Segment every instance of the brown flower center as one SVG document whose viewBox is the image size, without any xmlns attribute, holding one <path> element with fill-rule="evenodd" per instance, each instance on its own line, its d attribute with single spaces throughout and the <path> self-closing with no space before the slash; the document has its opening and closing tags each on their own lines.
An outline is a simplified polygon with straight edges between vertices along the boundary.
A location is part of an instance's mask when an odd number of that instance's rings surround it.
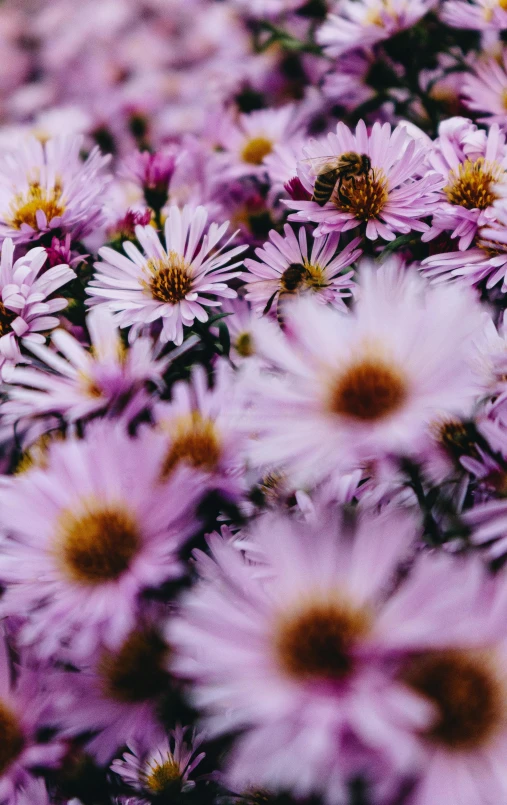
<svg viewBox="0 0 507 805">
<path fill-rule="evenodd" d="M 368 175 L 351 178 L 343 181 L 340 188 L 334 192 L 332 200 L 337 208 L 342 212 L 350 213 L 355 217 L 363 221 L 378 218 L 389 198 L 387 181 L 382 171 L 376 170 Z"/>
<path fill-rule="evenodd" d="M 149 282 L 145 284 L 153 299 L 167 304 L 176 304 L 185 298 L 192 288 L 192 278 L 188 271 L 188 267 L 183 258 L 175 252 L 171 251 L 166 257 L 160 260 L 149 260 L 148 269 L 151 275 Z"/>
<path fill-rule="evenodd" d="M 259 165 L 263 163 L 264 158 L 272 152 L 273 144 L 271 140 L 263 136 L 259 136 L 251 139 L 244 145 L 241 154 L 243 161 L 254 165 Z"/>
<path fill-rule="evenodd" d="M 371 422 L 382 419 L 398 410 L 405 402 L 407 395 L 407 383 L 396 366 L 379 358 L 367 356 L 353 363 L 339 376 L 332 389 L 330 401 L 330 408 L 333 413 L 367 422 Z"/>
<path fill-rule="evenodd" d="M 40 210 L 44 212 L 48 223 L 54 218 L 63 215 L 65 207 L 62 201 L 62 188 L 57 182 L 52 190 L 48 191 L 41 187 L 38 182 L 32 182 L 26 194 L 18 194 L 11 203 L 11 211 L 8 222 L 14 229 L 20 229 L 22 224 L 26 224 L 34 229 L 38 228 L 36 216 L 37 211 Z"/>
<path fill-rule="evenodd" d="M 172 793 L 176 794 L 181 788 L 181 784 L 182 778 L 180 766 L 171 755 L 168 755 L 166 761 L 159 765 L 154 765 L 146 775 L 145 780 L 145 787 L 152 793 L 156 795 L 168 795 Z"/>
<path fill-rule="evenodd" d="M 312 601 L 298 611 L 282 618 L 275 635 L 275 645 L 278 661 L 283 671 L 291 677 L 301 681 L 315 679 L 342 680 L 349 676 L 353 670 L 355 661 L 353 652 L 356 642 L 367 634 L 370 628 L 370 618 L 366 610 L 356 608 L 337 600 Z"/>
<path fill-rule="evenodd" d="M 448 184 L 443 188 L 448 200 L 451 204 L 462 206 L 468 209 L 487 209 L 493 204 L 497 197 L 493 190 L 493 185 L 501 180 L 506 172 L 497 163 L 485 161 L 482 157 L 473 162 L 468 159 L 455 170 L 450 171 Z"/>
<path fill-rule="evenodd" d="M 172 441 L 167 455 L 164 461 L 162 471 L 162 478 L 166 479 L 177 465 L 181 463 L 186 463 L 193 467 L 199 468 L 206 471 L 214 471 L 221 457 L 221 443 L 214 424 L 211 419 L 203 418 L 199 412 L 195 411 L 191 415 L 179 417 L 171 428 Z"/>
<path fill-rule="evenodd" d="M 18 757 L 23 749 L 24 741 L 22 731 L 17 719 L 11 710 L 2 702 L 0 702 L 0 774 L 3 774 L 14 760 Z"/>
<path fill-rule="evenodd" d="M 116 580 L 127 570 L 138 551 L 141 543 L 138 526 L 130 512 L 121 505 L 106 505 L 96 506 L 92 504 L 89 509 L 77 514 L 66 509 L 59 517 L 56 542 L 58 557 L 65 573 L 73 581 L 88 585 L 96 585 Z"/>
<path fill-rule="evenodd" d="M 0 337 L 10 332 L 12 328 L 11 327 L 13 321 L 17 318 L 18 314 L 8 309 L 4 305 L 0 300 Z"/>
<path fill-rule="evenodd" d="M 118 701 L 129 703 L 141 702 L 156 698 L 167 691 L 169 676 L 165 666 L 169 651 L 168 646 L 154 629 L 148 629 L 143 631 L 135 631 L 130 634 L 116 653 L 109 652 L 104 655 L 99 665 L 99 672 L 102 677 L 105 691 L 107 695 Z"/>
<path fill-rule="evenodd" d="M 433 742 L 458 751 L 480 748 L 486 744 L 504 722 L 505 710 L 504 692 L 492 664 L 487 657 L 477 653 L 454 650 L 426 654 L 413 660 L 402 675 L 402 680 L 437 706 L 438 717 L 426 737 Z"/>
</svg>

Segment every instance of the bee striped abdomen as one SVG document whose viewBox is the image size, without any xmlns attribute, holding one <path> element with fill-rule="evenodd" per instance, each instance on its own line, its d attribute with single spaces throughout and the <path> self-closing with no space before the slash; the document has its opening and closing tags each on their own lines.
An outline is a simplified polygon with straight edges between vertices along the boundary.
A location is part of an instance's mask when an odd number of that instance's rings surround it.
<svg viewBox="0 0 507 805">
<path fill-rule="evenodd" d="M 330 199 L 337 181 L 339 173 L 337 169 L 333 169 L 318 176 L 315 181 L 312 200 L 316 202 L 320 206 L 324 206 Z"/>
</svg>

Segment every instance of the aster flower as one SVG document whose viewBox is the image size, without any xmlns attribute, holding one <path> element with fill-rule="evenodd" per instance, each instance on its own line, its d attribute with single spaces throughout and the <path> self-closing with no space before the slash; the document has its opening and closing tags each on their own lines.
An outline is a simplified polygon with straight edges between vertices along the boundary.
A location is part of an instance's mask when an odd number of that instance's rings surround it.
<svg viewBox="0 0 507 805">
<path fill-rule="evenodd" d="M 316 177 L 348 152 L 367 156 L 371 164 L 366 174 L 341 181 L 341 189 L 335 188 L 329 202 L 321 206 L 315 201 L 288 201 L 288 206 L 299 211 L 289 217 L 294 220 L 317 222 L 316 234 L 321 235 L 336 231 L 345 231 L 361 224 L 366 224 L 365 234 L 371 241 L 381 237 L 386 240 L 394 240 L 397 232 L 406 234 L 412 230 L 424 232 L 429 228 L 420 219 L 430 214 L 438 197 L 433 193 L 442 183 L 440 177 L 430 172 L 418 179 L 425 149 L 422 141 L 417 141 L 409 135 L 403 126 L 399 126 L 392 132 L 389 124 L 375 123 L 369 135 L 364 121 L 360 121 L 354 134 L 342 122 L 338 123 L 336 133 L 330 132 L 324 141 L 311 141 L 306 149 L 306 159 L 300 162 L 299 175 L 306 190 L 313 193 Z"/>
<path fill-rule="evenodd" d="M 230 314 L 223 320 L 228 328 L 231 346 L 230 356 L 236 365 L 240 364 L 255 355 L 256 351 L 254 336 L 253 332 L 255 325 L 256 317 L 247 301 L 243 297 L 230 300 L 224 300 L 222 307 L 223 312 Z"/>
<path fill-rule="evenodd" d="M 65 417 L 69 423 L 106 410 L 116 414 L 128 405 L 129 415 L 133 417 L 147 401 L 147 395 L 143 393 L 149 381 L 161 387 L 163 374 L 169 359 L 155 360 L 151 339 L 139 337 L 128 350 L 124 346 L 112 314 L 106 308 L 98 307 L 90 311 L 86 320 L 91 342 L 91 349 L 84 346 L 66 330 L 58 329 L 52 334 L 51 347 L 36 344 L 27 346 L 43 367 L 15 367 L 10 372 L 5 390 L 9 399 L 1 410 L 7 421 L 16 421 L 26 417 L 57 415 Z"/>
<path fill-rule="evenodd" d="M 241 399 L 242 387 L 238 384 L 231 368 L 225 361 L 219 361 L 214 365 L 213 388 L 209 388 L 205 368 L 194 365 L 190 383 L 178 382 L 172 386 L 172 400 L 170 404 L 160 403 L 156 406 L 155 415 L 166 444 L 166 452 L 162 468 L 162 478 L 170 477 L 175 470 L 183 464 L 203 472 L 203 485 L 219 490 L 228 497 L 237 498 L 244 487 L 245 439 L 242 419 L 246 403 Z"/>
<path fill-rule="evenodd" d="M 99 148 L 94 148 L 84 163 L 80 160 L 80 152 L 83 145 L 83 137 L 67 135 L 48 140 L 44 145 L 36 138 L 28 138 L 15 149 L 4 155 L 0 163 L 0 238 L 10 237 L 16 242 L 27 242 L 53 230 L 71 234 L 73 240 L 78 240 L 101 225 L 105 190 L 108 180 L 103 170 L 110 157 L 101 155 Z"/>
<path fill-rule="evenodd" d="M 505 0 L 445 0 L 440 11 L 441 20 L 452 27 L 482 31 L 493 30 L 497 31 L 507 28 L 507 8 Z"/>
<path fill-rule="evenodd" d="M 342 273 L 361 255 L 361 250 L 357 248 L 361 238 L 356 238 L 338 253 L 339 233 L 314 239 L 310 252 L 305 228 L 301 226 L 297 235 L 290 225 L 284 225 L 284 238 L 273 229 L 270 234 L 270 241 L 255 252 L 259 260 L 246 259 L 244 263 L 248 271 L 243 273 L 243 278 L 246 282 L 246 298 L 251 302 L 254 309 L 260 315 L 273 304 L 274 299 L 278 296 L 278 305 L 288 295 L 312 292 L 321 303 L 330 303 L 338 309 L 347 310 L 344 299 L 351 296 L 354 288 L 353 271 Z M 272 309 L 278 309 L 276 303 Z"/>
<path fill-rule="evenodd" d="M 431 230 L 422 235 L 422 240 L 430 240 L 449 230 L 452 238 L 459 238 L 459 250 L 466 250 L 472 243 L 479 229 L 493 223 L 496 219 L 495 203 L 507 189 L 507 154 L 505 135 L 501 133 L 497 124 L 492 125 L 487 135 L 469 122 L 458 117 L 446 122 L 446 127 L 440 127 L 440 134 L 433 149 L 428 155 L 428 159 L 434 169 L 440 173 L 445 184 L 440 193 L 440 200 L 434 215 Z"/>
<path fill-rule="evenodd" d="M 334 57 L 359 47 L 367 48 L 381 41 L 389 38 L 400 31 L 409 28 L 425 15 L 436 4 L 434 0 L 358 0 L 342 0 L 338 8 L 339 14 L 329 14 L 325 22 L 317 32 L 317 40 L 324 48 L 327 54 Z"/>
<path fill-rule="evenodd" d="M 501 126 L 507 126 L 507 54 L 503 53 L 502 65 L 497 60 L 491 59 L 480 61 L 475 64 L 473 72 L 467 72 L 464 76 L 462 91 L 465 105 L 469 108 L 484 115 L 480 120 L 488 124 L 497 123 Z M 506 5 L 505 18 L 507 28 L 507 7 Z"/>
<path fill-rule="evenodd" d="M 295 133 L 294 119 L 295 111 L 291 104 L 278 109 L 261 110 L 241 115 L 236 123 L 226 118 L 221 125 L 219 135 L 219 142 L 224 151 L 224 164 L 228 179 L 251 175 L 262 175 L 266 170 L 264 163 L 265 158 L 272 153 L 277 144 L 284 143 Z"/>
<path fill-rule="evenodd" d="M 52 741 L 42 744 L 37 736 L 40 731 L 51 724 L 53 716 L 51 698 L 47 691 L 47 682 L 42 671 L 36 671 L 24 665 L 17 667 L 15 681 L 13 682 L 7 646 L 3 631 L 0 636 L 0 720 L 1 724 L 0 745 L 0 798 L 3 803 L 19 805 L 23 802 L 23 793 L 16 795 L 19 788 L 25 788 L 33 791 L 36 787 L 30 773 L 30 769 L 44 767 L 49 768 L 57 766 L 63 754 L 64 748 L 60 741 Z M 36 800 L 32 798 L 31 802 L 38 805 Z M 41 798 L 41 805 L 45 802 Z"/>
<path fill-rule="evenodd" d="M 229 263 L 247 247 L 240 246 L 224 251 L 234 236 L 218 247 L 229 225 L 228 221 L 220 226 L 213 222 L 207 227 L 208 214 L 206 208 L 187 205 L 181 210 L 175 206 L 170 207 L 165 226 L 165 250 L 152 227 L 136 227 L 136 235 L 143 249 L 143 254 L 130 241 L 123 244 L 126 257 L 106 246 L 98 251 L 102 261 L 95 264 L 97 272 L 87 288 L 95 303 L 100 302 L 116 313 L 116 320 L 120 327 L 132 326 L 129 336 L 131 342 L 154 321 L 161 320 L 160 341 L 164 343 L 172 341 L 179 346 L 183 340 L 183 325 L 190 326 L 196 318 L 203 323 L 209 318 L 205 308 L 220 306 L 219 298 L 234 298 L 237 293 L 227 285 L 227 281 L 239 275 L 234 270 L 240 263 Z"/>
<path fill-rule="evenodd" d="M 55 291 L 76 277 L 75 272 L 67 265 L 54 266 L 41 273 L 47 258 L 46 250 L 41 247 L 32 248 L 23 256 L 14 261 L 14 247 L 12 239 L 8 238 L 2 243 L 0 266 L 0 366 L 4 375 L 8 366 L 24 361 L 20 351 L 20 338 L 27 344 L 42 344 L 45 340 L 43 332 L 55 328 L 59 323 L 59 319 L 52 314 L 62 310 L 67 306 L 67 300 L 61 297 L 49 298 Z"/>
<path fill-rule="evenodd" d="M 353 314 L 345 316 L 310 299 L 295 300 L 285 311 L 286 335 L 267 320 L 259 320 L 255 334 L 257 350 L 278 373 L 252 373 L 248 380 L 253 405 L 248 424 L 259 438 L 251 443 L 250 454 L 256 466 L 275 466 L 295 474 L 296 482 L 317 481 L 342 468 L 389 454 L 417 454 L 428 437 L 428 426 L 434 418 L 444 415 L 467 415 L 480 388 L 480 380 L 471 369 L 473 350 L 472 337 L 482 328 L 479 310 L 471 296 L 457 288 L 424 289 L 416 274 L 392 260 L 376 270 L 364 265 L 361 276 L 361 292 Z"/>
<path fill-rule="evenodd" d="M 107 647 L 101 644 L 84 656 L 78 670 L 69 670 L 55 675 L 55 687 L 60 693 L 55 720 L 63 737 L 87 736 L 86 751 L 101 765 L 106 765 L 125 743 L 144 748 L 163 745 L 166 734 L 160 715 L 161 708 L 171 689 L 171 677 L 167 670 L 170 648 L 163 635 L 165 621 L 164 606 L 141 612 L 133 626 L 123 637 Z"/>
<path fill-rule="evenodd" d="M 7 536 L 0 557 L 0 577 L 7 588 L 1 606 L 3 614 L 25 614 L 27 619 L 21 630 L 22 641 L 36 643 L 38 653 L 48 655 L 56 652 L 63 643 L 71 643 L 75 653 L 89 652 L 100 638 L 107 645 L 120 638 L 132 627 L 138 595 L 147 587 L 154 587 L 181 574 L 182 569 L 177 556 L 178 549 L 196 528 L 192 510 L 200 495 L 198 474 L 184 469 L 165 480 L 160 479 L 165 443 L 156 434 L 146 431 L 137 439 L 128 438 L 118 427 L 101 423 L 89 431 L 85 440 L 54 441 L 49 447 L 44 468 L 34 467 L 19 475 L 6 479 L 0 491 L 2 529 Z"/>
<path fill-rule="evenodd" d="M 135 745 L 129 746 L 129 751 L 124 753 L 122 760 L 114 760 L 111 767 L 128 785 L 140 792 L 153 796 L 173 796 L 192 789 L 196 783 L 189 777 L 205 756 L 204 752 L 197 754 L 197 750 L 202 742 L 203 736 L 194 733 L 190 733 L 188 743 L 185 739 L 188 729 L 178 725 L 160 745 L 148 752 Z M 148 805 L 147 799 L 139 797 L 139 805 Z"/>
<path fill-rule="evenodd" d="M 401 772 L 409 770 L 417 757 L 413 734 L 429 727 L 434 711 L 389 674 L 387 659 L 466 640 L 466 646 L 478 642 L 477 633 L 471 632 L 482 577 L 479 563 L 458 567 L 446 556 L 423 558 L 410 579 L 388 598 L 396 566 L 409 549 L 418 527 L 410 515 L 399 511 L 362 519 L 354 535 L 340 531 L 335 520 L 321 513 L 315 526 L 296 522 L 295 518 L 264 517 L 247 537 L 246 546 L 255 546 L 257 559 L 246 558 L 230 543 L 215 537 L 209 542 L 215 559 L 197 557 L 202 579 L 182 600 L 181 616 L 169 623 L 170 640 L 175 649 L 173 671 L 192 681 L 192 701 L 204 710 L 211 735 L 236 730 L 244 731 L 232 752 L 227 772 L 235 790 L 244 790 L 249 785 L 290 791 L 298 798 L 317 792 L 329 803 L 345 801 L 344 786 L 347 778 L 362 772 L 376 786 L 388 768 Z M 361 760 L 353 747 L 362 748 Z"/>
</svg>

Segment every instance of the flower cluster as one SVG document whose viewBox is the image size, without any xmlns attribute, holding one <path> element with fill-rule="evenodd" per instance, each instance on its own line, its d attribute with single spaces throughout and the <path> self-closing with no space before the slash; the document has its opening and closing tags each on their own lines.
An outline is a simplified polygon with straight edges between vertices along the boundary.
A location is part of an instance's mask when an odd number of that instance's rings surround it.
<svg viewBox="0 0 507 805">
<path fill-rule="evenodd" d="M 507 805 L 507 2 L 503 0 L 68 0 L 5 0 L 0 5 L 0 437 L 0 805 Z"/>
</svg>

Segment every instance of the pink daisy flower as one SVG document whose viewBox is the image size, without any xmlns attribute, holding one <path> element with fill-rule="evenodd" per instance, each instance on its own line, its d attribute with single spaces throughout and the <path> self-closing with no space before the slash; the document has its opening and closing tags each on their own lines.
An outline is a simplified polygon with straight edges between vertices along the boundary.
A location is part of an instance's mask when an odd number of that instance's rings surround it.
<svg viewBox="0 0 507 805">
<path fill-rule="evenodd" d="M 0 162 L 0 237 L 10 237 L 16 242 L 28 242 L 52 230 L 58 230 L 70 234 L 74 240 L 80 239 L 101 225 L 105 189 L 109 180 L 103 170 L 111 157 L 102 155 L 96 146 L 83 164 L 80 155 L 83 144 L 83 137 L 76 135 L 67 135 L 48 140 L 44 145 L 36 138 L 28 138 L 15 149 L 5 154 Z"/>
<path fill-rule="evenodd" d="M 121 638 L 132 627 L 139 593 L 178 576 L 182 570 L 176 552 L 197 527 L 192 511 L 201 494 L 199 474 L 183 469 L 163 481 L 161 473 L 166 444 L 158 435 L 146 430 L 138 439 L 129 438 L 117 427 L 103 423 L 90 429 L 85 440 L 71 439 L 50 444 L 43 467 L 35 467 L 14 477 L 6 478 L 0 490 L 1 524 L 6 537 L 0 557 L 0 577 L 7 588 L 1 603 L 3 614 L 25 613 L 26 621 L 21 629 L 21 641 L 36 644 L 39 655 L 52 655 L 63 643 L 71 645 L 75 654 L 87 654 L 101 638 L 106 645 Z"/>
<path fill-rule="evenodd" d="M 422 240 L 431 240 L 445 231 L 451 231 L 451 238 L 459 238 L 459 251 L 468 249 L 480 228 L 492 224 L 496 219 L 495 203 L 507 189 L 507 152 L 505 135 L 501 133 L 497 124 L 492 125 L 487 135 L 471 123 L 461 118 L 453 118 L 440 127 L 440 135 L 427 157 L 434 170 L 440 172 L 444 185 L 440 192 L 440 201 L 434 213 L 431 230 L 423 234 Z"/>
<path fill-rule="evenodd" d="M 30 774 L 30 769 L 43 767 L 50 768 L 58 765 L 65 750 L 60 742 L 41 743 L 37 736 L 40 730 L 51 725 L 53 717 L 52 698 L 47 689 L 47 682 L 42 671 L 33 670 L 27 666 L 17 666 L 15 670 L 15 681 L 12 681 L 12 671 L 3 631 L 0 636 L 0 718 L 1 726 L 0 749 L 0 800 L 7 805 L 19 805 L 23 800 L 23 794 L 17 792 L 21 787 L 30 789 L 34 787 L 33 779 Z M 37 800 L 30 801 L 37 805 Z"/>
<path fill-rule="evenodd" d="M 471 366 L 474 353 L 472 339 L 481 329 L 480 309 L 472 296 L 458 288 L 425 288 L 417 275 L 394 260 L 378 269 L 363 266 L 359 299 L 352 315 L 345 315 L 304 298 L 287 307 L 285 333 L 267 320 L 260 320 L 254 333 L 258 351 L 276 371 L 251 373 L 247 380 L 254 403 L 248 423 L 259 438 L 251 442 L 250 455 L 256 466 L 275 466 L 295 475 L 296 482 L 316 482 L 341 468 L 391 454 L 416 454 L 428 439 L 428 426 L 437 417 L 468 414 L 481 385 Z"/>
<path fill-rule="evenodd" d="M 400 31 L 411 27 L 429 11 L 436 4 L 436 0 L 342 0 L 337 9 L 339 13 L 329 15 L 317 34 L 317 40 L 324 48 L 327 54 L 334 57 L 356 48 L 367 48 L 394 35 Z"/>
<path fill-rule="evenodd" d="M 314 239 L 310 250 L 305 228 L 300 226 L 298 235 L 288 223 L 284 228 L 285 238 L 274 230 L 270 231 L 270 240 L 261 248 L 256 249 L 255 253 L 259 260 L 245 259 L 244 264 L 248 271 L 243 273 L 242 277 L 246 282 L 246 297 L 251 303 L 257 314 L 261 315 L 270 308 L 275 311 L 288 296 L 310 293 L 322 303 L 330 303 L 338 309 L 347 310 L 344 299 L 351 298 L 355 284 L 353 280 L 353 271 L 342 272 L 361 256 L 361 250 L 357 248 L 361 238 L 356 238 L 338 253 L 338 246 L 340 238 L 339 233 Z"/>
<path fill-rule="evenodd" d="M 263 161 L 272 153 L 277 144 L 285 144 L 290 137 L 295 134 L 295 110 L 293 105 L 288 105 L 277 109 L 260 110 L 241 115 L 236 123 L 227 117 L 221 124 L 219 134 L 219 144 L 224 150 L 224 165 L 228 179 L 251 175 L 262 176 L 267 171 Z"/>
<path fill-rule="evenodd" d="M 507 28 L 507 6 L 504 0 L 444 0 L 440 14 L 443 21 L 452 27 L 483 31 L 492 30 L 497 31 Z"/>
<path fill-rule="evenodd" d="M 123 638 L 108 647 L 101 645 L 86 657 L 86 662 L 76 671 L 66 671 L 55 676 L 59 696 L 57 714 L 60 735 L 67 737 L 87 735 L 86 751 L 101 765 L 109 764 L 113 757 L 126 743 L 144 749 L 163 745 L 166 735 L 159 713 L 165 698 L 171 693 L 171 679 L 167 666 L 170 649 L 162 634 L 165 620 L 162 607 L 154 607 L 151 612 L 145 612 Z"/>
<path fill-rule="evenodd" d="M 245 454 L 246 450 L 243 420 L 246 402 L 242 399 L 242 387 L 238 383 L 231 367 L 224 359 L 215 363 L 213 377 L 213 388 L 210 388 L 204 366 L 193 366 L 190 382 L 179 381 L 172 386 L 170 403 L 159 403 L 155 410 L 155 416 L 166 445 L 166 454 L 163 462 L 162 475 L 168 478 L 183 464 L 203 473 L 203 487 L 218 489 L 228 497 L 237 498 L 244 489 Z"/>
<path fill-rule="evenodd" d="M 168 359 L 154 360 L 152 339 L 140 337 L 126 350 L 111 312 L 101 306 L 91 310 L 87 318 L 87 327 L 90 334 L 91 347 L 84 346 L 66 330 L 58 329 L 52 334 L 52 348 L 41 345 L 26 345 L 45 368 L 29 367 L 16 367 L 10 371 L 6 388 L 8 399 L 2 410 L 7 421 L 16 421 L 25 417 L 60 415 L 72 422 L 105 410 L 116 414 L 128 407 L 129 416 L 133 416 L 150 400 L 144 391 L 149 381 L 160 387 Z"/>
<path fill-rule="evenodd" d="M 465 73 L 462 89 L 465 104 L 468 108 L 485 115 L 480 121 L 490 124 L 497 123 L 502 127 L 507 127 L 507 54 L 503 53 L 502 65 L 495 59 L 479 61 L 473 66 L 473 72 Z M 507 4 L 506 6 L 505 16 L 507 28 Z"/>
<path fill-rule="evenodd" d="M 192 731 L 185 741 L 187 730 L 179 725 L 169 732 L 169 736 L 154 749 L 146 751 L 134 744 L 129 747 L 129 751 L 124 753 L 123 759 L 114 760 L 110 768 L 119 775 L 123 781 L 142 794 L 133 801 L 138 805 L 149 805 L 148 801 L 142 796 L 143 792 L 149 796 L 174 796 L 192 789 L 196 784 L 191 778 L 192 773 L 205 756 L 204 752 L 196 753 L 204 737 Z"/>
<path fill-rule="evenodd" d="M 250 359 L 255 355 L 256 351 L 254 335 L 255 324 L 257 317 L 253 312 L 248 302 L 243 298 L 238 298 L 231 300 L 224 300 L 222 307 L 222 311 L 230 314 L 223 320 L 228 329 L 231 344 L 230 357 L 236 366 L 248 359 Z"/>
<path fill-rule="evenodd" d="M 352 153 L 369 157 L 369 170 L 363 175 L 343 180 L 340 187 L 336 186 L 329 202 L 322 207 L 315 201 L 288 201 L 287 205 L 299 211 L 289 217 L 294 220 L 318 223 L 316 232 L 318 236 L 335 231 L 345 231 L 364 223 L 366 235 L 372 241 L 379 237 L 389 241 L 395 239 L 397 233 L 407 233 L 413 230 L 425 232 L 429 226 L 420 220 L 430 214 L 438 197 L 433 192 L 442 185 L 439 175 L 430 172 L 419 178 L 425 150 L 424 143 L 411 137 L 403 126 L 398 126 L 392 132 L 390 125 L 375 123 L 369 135 L 365 123 L 361 119 L 354 133 L 342 123 L 338 123 L 336 133 L 330 132 L 324 140 L 310 142 L 306 149 L 306 159 L 299 163 L 299 177 L 306 190 L 313 193 L 316 177 L 345 154 Z"/>
<path fill-rule="evenodd" d="M 52 314 L 67 308 L 68 301 L 61 297 L 48 298 L 58 289 L 75 278 L 77 274 L 67 265 L 53 266 L 40 274 L 47 259 L 46 249 L 39 247 L 31 249 L 14 262 L 14 247 L 12 239 L 8 238 L 2 242 L 0 264 L 0 367 L 2 374 L 6 376 L 7 368 L 24 360 L 20 350 L 20 338 L 26 345 L 43 344 L 46 339 L 42 333 L 58 326 L 60 320 Z"/>
<path fill-rule="evenodd" d="M 472 633 L 481 577 L 480 564 L 457 566 L 448 556 L 424 557 L 412 577 L 388 598 L 398 561 L 404 559 L 418 530 L 412 516 L 399 511 L 362 519 L 354 535 L 340 531 L 336 521 L 322 513 L 313 527 L 290 518 L 265 516 L 247 537 L 246 546 L 255 546 L 257 559 L 247 558 L 235 546 L 216 535 L 209 543 L 215 558 L 199 557 L 202 579 L 182 600 L 180 616 L 169 623 L 170 640 L 175 649 L 173 671 L 192 681 L 191 700 L 204 711 L 211 735 L 240 730 L 246 733 L 236 744 L 227 771 L 236 791 L 252 785 L 277 790 L 291 790 L 297 798 L 319 792 L 327 803 L 345 802 L 344 785 L 354 773 L 364 773 L 375 786 L 389 773 L 411 770 L 417 756 L 415 733 L 426 728 L 433 718 L 432 708 L 390 675 L 388 660 L 411 652 L 455 642 Z M 353 748 L 362 748 L 360 760 Z"/>
<path fill-rule="evenodd" d="M 229 226 L 229 221 L 219 226 L 214 221 L 207 228 L 208 212 L 204 207 L 187 205 L 181 210 L 176 206 L 170 207 L 165 226 L 165 249 L 153 227 L 136 227 L 136 235 L 143 249 L 143 253 L 129 241 L 122 244 L 127 257 L 108 247 L 98 250 L 102 261 L 95 264 L 96 273 L 87 290 L 92 297 L 91 304 L 102 303 L 116 314 L 115 318 L 120 327 L 131 327 L 129 338 L 131 343 L 154 322 L 161 321 L 160 339 L 162 343 L 173 342 L 179 346 L 183 340 L 183 326 L 191 326 L 195 319 L 204 323 L 209 319 L 206 308 L 221 306 L 220 298 L 234 298 L 237 294 L 226 283 L 240 274 L 235 269 L 241 262 L 229 263 L 248 247 L 240 246 L 224 251 L 234 237 L 234 233 L 222 246 L 218 246 Z"/>
</svg>

